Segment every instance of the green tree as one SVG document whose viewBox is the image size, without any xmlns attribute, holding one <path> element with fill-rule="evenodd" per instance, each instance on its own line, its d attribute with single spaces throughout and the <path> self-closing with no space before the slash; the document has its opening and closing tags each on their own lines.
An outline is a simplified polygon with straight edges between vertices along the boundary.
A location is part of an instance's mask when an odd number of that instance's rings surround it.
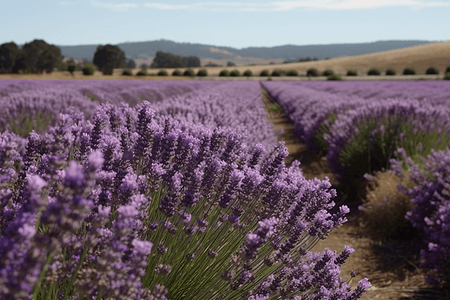
<svg viewBox="0 0 450 300">
<path fill-rule="evenodd" d="M 5 43 L 0 45 L 0 73 L 12 73 L 14 69 L 14 67 L 18 58 L 20 58 L 21 52 L 20 48 L 13 42 L 9 42 L 11 43 Z"/>
<path fill-rule="evenodd" d="M 125 54 L 118 46 L 108 44 L 103 46 L 102 45 L 98 46 L 94 55 L 93 62 L 101 72 L 106 75 L 112 75 L 114 68 L 120 68 L 125 66 L 126 61 Z"/>
<path fill-rule="evenodd" d="M 198 57 L 194 56 L 189 56 L 185 57 L 182 57 L 182 60 L 185 68 L 186 67 L 190 68 L 193 67 L 200 67 L 201 65 L 200 59 Z"/>
<path fill-rule="evenodd" d="M 309 77 L 311 76 L 315 77 L 319 76 L 319 72 L 318 69 L 314 68 L 309 68 L 307 71 L 307 76 Z"/>
<path fill-rule="evenodd" d="M 31 73 L 40 73 L 40 74 L 44 72 L 51 73 L 56 66 L 60 63 L 62 59 L 61 52 L 60 48 L 54 45 L 48 44 L 43 40 L 36 39 L 31 42 L 25 44 L 22 48 L 22 55 L 17 59 L 15 67 L 15 71 L 23 70 L 24 72 Z"/>
<path fill-rule="evenodd" d="M 181 57 L 170 53 L 166 53 L 161 51 L 157 51 L 150 68 L 187 68 L 200 67 L 200 60 L 198 57 L 194 56 Z"/>
<path fill-rule="evenodd" d="M 76 64 L 74 63 L 68 63 L 67 69 L 70 73 L 73 77 L 73 73 L 76 69 Z"/>
<path fill-rule="evenodd" d="M 184 65 L 182 57 L 174 55 L 170 53 L 165 53 L 161 51 L 157 51 L 157 52 L 150 67 L 151 68 L 180 68 L 184 67 Z"/>
</svg>

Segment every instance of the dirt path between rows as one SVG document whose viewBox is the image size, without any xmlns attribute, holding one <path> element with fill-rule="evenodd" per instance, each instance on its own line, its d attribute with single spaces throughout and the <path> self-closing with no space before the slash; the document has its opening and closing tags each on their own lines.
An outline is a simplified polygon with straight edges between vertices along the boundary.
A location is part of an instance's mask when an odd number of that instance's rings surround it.
<svg viewBox="0 0 450 300">
<path fill-rule="evenodd" d="M 433 300 L 445 298 L 443 292 L 434 288 L 426 283 L 424 271 L 418 268 L 419 259 L 418 254 L 422 245 L 420 241 L 397 241 L 386 243 L 382 243 L 372 239 L 365 233 L 357 207 L 359 203 L 351 203 L 345 202 L 349 207 L 351 211 L 348 217 L 349 221 L 334 230 L 326 239 L 319 242 L 311 251 L 322 251 L 326 248 L 340 253 L 346 244 L 356 250 L 341 268 L 341 278 L 348 281 L 352 270 L 356 270 L 357 276 L 350 281 L 352 289 L 356 288 L 358 281 L 364 278 L 368 278 L 373 286 L 363 295 L 362 300 L 377 299 L 399 299 L 403 300 L 414 299 Z M 328 168 L 325 160 L 314 153 L 309 152 L 305 145 L 295 136 L 293 123 L 281 112 L 269 112 L 269 108 L 274 102 L 263 88 L 262 91 L 263 98 L 269 119 L 273 123 L 275 132 L 282 129 L 283 133 L 279 136 L 278 141 L 285 141 L 290 155 L 285 159 L 288 165 L 295 160 L 299 160 L 306 179 L 316 178 L 323 179 L 327 176 L 334 187 L 338 187 L 339 183 Z M 344 199 L 338 190 L 338 198 L 334 201 L 339 203 L 340 198 Z"/>
</svg>

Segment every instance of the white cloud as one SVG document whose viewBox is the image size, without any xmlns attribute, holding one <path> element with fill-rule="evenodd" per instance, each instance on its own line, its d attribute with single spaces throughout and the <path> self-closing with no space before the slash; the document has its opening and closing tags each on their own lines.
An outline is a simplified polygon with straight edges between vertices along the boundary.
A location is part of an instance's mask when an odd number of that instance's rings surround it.
<svg viewBox="0 0 450 300">
<path fill-rule="evenodd" d="M 118 4 L 112 3 L 105 3 L 103 2 L 93 1 L 92 0 L 91 5 L 95 7 L 104 8 L 118 12 L 128 11 L 130 9 L 137 8 L 138 6 L 137 4 L 129 3 L 122 3 Z"/>
<path fill-rule="evenodd" d="M 214 10 L 220 9 L 224 10 L 241 11 L 288 11 L 303 8 L 326 10 L 346 10 L 369 9 L 392 7 L 396 6 L 405 7 L 416 8 L 437 7 L 450 6 L 449 2 L 438 1 L 410 0 L 300 0 L 296 1 L 275 1 L 263 3 L 231 2 L 205 2 L 181 5 L 171 5 L 156 3 L 149 3 L 144 6 L 151 8 L 165 7 L 163 8 L 176 10 L 181 9 L 191 9 Z"/>
<path fill-rule="evenodd" d="M 405 7 L 415 9 L 420 9 L 430 7 L 450 7 L 450 2 L 446 1 L 406 0 L 295 0 L 289 1 L 275 1 L 263 3 L 250 2 L 201 2 L 182 4 L 169 4 L 161 2 L 149 2 L 142 5 L 143 7 L 156 10 L 191 10 L 214 11 L 229 11 L 252 12 L 277 11 L 290 11 L 304 8 L 308 9 L 323 10 L 353 10 L 370 9 L 394 7 Z M 140 6 L 140 5 L 129 3 L 116 4 L 93 1 L 91 5 L 117 11 L 126 11 Z"/>
<path fill-rule="evenodd" d="M 164 10 L 183 10 L 192 8 L 192 5 L 176 5 L 160 3 L 148 3 L 144 4 L 144 7 L 155 9 Z"/>
</svg>

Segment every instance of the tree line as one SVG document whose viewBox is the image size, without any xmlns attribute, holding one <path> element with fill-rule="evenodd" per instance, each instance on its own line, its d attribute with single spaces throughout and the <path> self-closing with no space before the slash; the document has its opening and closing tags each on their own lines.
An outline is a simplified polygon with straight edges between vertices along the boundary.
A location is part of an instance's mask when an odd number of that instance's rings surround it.
<svg viewBox="0 0 450 300">
<path fill-rule="evenodd" d="M 64 63 L 60 48 L 54 45 L 46 43 L 44 40 L 36 39 L 31 42 L 27 43 L 20 47 L 13 42 L 5 43 L 0 45 L 0 73 L 33 73 L 42 74 L 43 72 L 50 73 L 56 68 L 63 70 L 68 70 L 72 73 L 75 69 L 75 63 L 72 58 L 68 63 Z M 136 66 L 133 60 L 129 59 L 127 60 L 124 52 L 117 46 L 108 44 L 106 45 L 99 45 L 96 49 L 92 62 L 102 74 L 112 74 L 114 69 L 121 68 L 135 68 Z M 158 51 L 150 67 L 153 68 L 172 68 L 195 67 L 200 67 L 200 59 L 195 56 L 182 57 L 169 53 Z"/>
<path fill-rule="evenodd" d="M 27 43 L 20 47 L 13 42 L 1 44 L 0 47 L 0 73 L 17 73 L 21 72 L 26 73 L 44 73 L 42 72 L 50 73 L 62 63 L 61 49 L 54 45 L 48 44 L 43 40 L 35 39 L 34 41 Z"/>
</svg>

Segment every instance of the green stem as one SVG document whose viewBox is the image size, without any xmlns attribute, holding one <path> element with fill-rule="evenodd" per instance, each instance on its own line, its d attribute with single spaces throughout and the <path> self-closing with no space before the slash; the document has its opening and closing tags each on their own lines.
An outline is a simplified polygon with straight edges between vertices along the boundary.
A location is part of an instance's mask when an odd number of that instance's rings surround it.
<svg viewBox="0 0 450 300">
<path fill-rule="evenodd" d="M 68 297 L 70 288 L 72 287 L 77 277 L 79 271 L 87 255 L 88 249 L 89 248 L 85 246 L 83 250 L 83 252 L 78 263 L 77 267 L 75 271 L 72 275 L 65 289 L 64 294 L 64 298 L 61 300 L 66 300 Z"/>
<path fill-rule="evenodd" d="M 53 250 L 49 255 L 48 255 L 41 272 L 37 283 L 33 291 L 33 299 L 36 299 L 38 294 L 40 290 L 40 287 L 44 279 L 47 269 L 47 267 L 50 263 L 52 259 L 54 252 Z"/>
<path fill-rule="evenodd" d="M 97 298 L 97 300 L 101 300 L 102 298 L 102 288 L 100 288 L 99 291 Z"/>
</svg>

